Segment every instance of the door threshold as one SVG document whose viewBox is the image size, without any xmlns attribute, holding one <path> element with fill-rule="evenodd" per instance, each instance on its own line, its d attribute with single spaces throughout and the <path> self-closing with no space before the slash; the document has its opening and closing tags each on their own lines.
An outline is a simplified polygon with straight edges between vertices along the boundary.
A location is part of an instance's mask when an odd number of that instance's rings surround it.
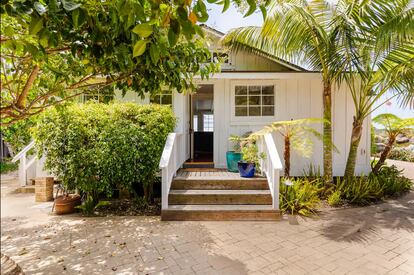
<svg viewBox="0 0 414 275">
<path fill-rule="evenodd" d="M 214 168 L 214 163 L 212 162 L 199 162 L 191 161 L 187 161 L 183 164 L 183 168 Z"/>
</svg>

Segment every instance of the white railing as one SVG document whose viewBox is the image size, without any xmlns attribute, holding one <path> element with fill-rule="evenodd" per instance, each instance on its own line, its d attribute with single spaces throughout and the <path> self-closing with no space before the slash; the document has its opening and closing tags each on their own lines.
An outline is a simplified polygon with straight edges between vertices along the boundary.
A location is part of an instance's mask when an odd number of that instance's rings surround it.
<svg viewBox="0 0 414 275">
<path fill-rule="evenodd" d="M 28 159 L 27 155 L 28 151 L 34 147 L 35 143 L 34 141 L 31 141 L 28 145 L 19 152 L 12 160 L 13 163 L 18 161 L 19 160 L 20 160 L 19 165 L 19 182 L 21 186 L 25 186 L 27 184 L 28 176 L 28 172 L 31 167 L 33 167 L 33 165 L 36 161 L 36 157 L 34 156 L 30 159 Z"/>
<path fill-rule="evenodd" d="M 272 208 L 278 211 L 279 207 L 279 192 L 280 172 L 283 167 L 278 153 L 276 147 L 272 134 L 268 133 L 261 137 L 258 144 L 259 154 L 265 153 L 265 158 L 260 160 L 260 166 L 262 173 L 264 173 L 267 179 L 271 193 L 272 197 Z"/>
<path fill-rule="evenodd" d="M 176 174 L 177 170 L 182 166 L 185 161 L 185 147 L 183 135 L 178 133 L 170 133 L 167 138 L 161 158 L 159 168 L 161 169 L 162 183 L 162 209 L 168 209 L 168 197 L 171 185 L 173 178 Z"/>
</svg>

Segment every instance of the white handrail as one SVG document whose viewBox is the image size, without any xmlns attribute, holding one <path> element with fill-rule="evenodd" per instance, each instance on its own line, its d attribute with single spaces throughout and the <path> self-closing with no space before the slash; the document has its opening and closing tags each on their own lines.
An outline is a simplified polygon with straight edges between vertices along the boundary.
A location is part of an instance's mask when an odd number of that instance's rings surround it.
<svg viewBox="0 0 414 275">
<path fill-rule="evenodd" d="M 31 141 L 28 145 L 23 148 L 18 154 L 16 154 L 12 160 L 13 163 L 18 161 L 20 159 L 18 172 L 19 174 L 19 182 L 21 186 L 25 186 L 27 182 L 27 170 L 34 164 L 36 160 L 34 156 L 30 161 L 27 157 L 27 155 L 28 151 L 34 147 L 35 143 L 35 141 Z"/>
<path fill-rule="evenodd" d="M 182 165 L 185 161 L 185 146 L 184 142 L 183 135 L 179 133 L 170 133 L 167 138 L 161 158 L 159 166 L 161 170 L 162 180 L 162 209 L 168 209 L 168 197 L 172 181 L 177 171 Z"/>
<path fill-rule="evenodd" d="M 259 144 L 259 154 L 263 153 L 266 157 L 260 160 L 260 166 L 262 173 L 264 173 L 267 179 L 271 193 L 272 197 L 272 208 L 278 211 L 279 207 L 279 192 L 280 172 L 283 168 L 282 163 L 278 154 L 274 140 L 271 134 L 267 133 L 260 139 Z"/>
<path fill-rule="evenodd" d="M 26 146 L 17 154 L 16 154 L 12 160 L 13 163 L 17 161 L 26 155 L 27 152 L 34 147 L 35 143 L 34 139 L 33 141 L 32 141 Z"/>
</svg>

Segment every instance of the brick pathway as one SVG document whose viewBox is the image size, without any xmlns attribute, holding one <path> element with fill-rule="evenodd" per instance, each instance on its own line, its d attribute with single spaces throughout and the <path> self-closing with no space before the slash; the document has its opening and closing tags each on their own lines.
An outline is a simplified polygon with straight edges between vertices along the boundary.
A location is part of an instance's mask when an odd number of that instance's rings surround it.
<svg viewBox="0 0 414 275">
<path fill-rule="evenodd" d="M 161 222 L 155 217 L 82 218 L 74 216 L 58 217 L 49 217 L 46 223 L 29 225 L 24 217 L 7 217 L 2 219 L 1 251 L 17 262 L 27 274 L 145 274 L 149 273 L 174 274 L 356 274 L 414 274 L 414 192 L 398 200 L 369 207 L 329 211 L 321 214 L 319 219 L 299 220 L 299 225 L 290 225 L 287 219 L 279 222 Z"/>
</svg>

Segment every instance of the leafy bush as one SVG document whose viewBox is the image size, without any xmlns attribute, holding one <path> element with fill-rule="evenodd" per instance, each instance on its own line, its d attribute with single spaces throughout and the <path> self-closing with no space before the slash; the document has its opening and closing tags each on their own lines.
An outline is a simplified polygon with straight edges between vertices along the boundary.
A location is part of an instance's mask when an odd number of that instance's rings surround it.
<svg viewBox="0 0 414 275">
<path fill-rule="evenodd" d="M 288 179 L 294 184 L 291 186 L 285 186 L 286 179 L 282 179 L 280 186 L 280 209 L 285 212 L 293 214 L 299 214 L 305 216 L 309 216 L 316 213 L 316 208 L 320 200 L 318 195 L 320 191 L 318 187 L 316 187 L 315 182 L 304 179 L 299 178 L 297 179 Z"/>
<path fill-rule="evenodd" d="M 372 177 L 376 177 L 383 187 L 383 191 L 384 195 L 390 197 L 403 194 L 403 193 L 408 192 L 411 188 L 413 183 L 407 178 L 402 175 L 402 171 L 398 170 L 394 165 L 390 167 L 384 166 L 382 167 L 377 175 L 372 174 Z"/>
<path fill-rule="evenodd" d="M 97 204 L 100 193 L 111 197 L 113 187 L 122 187 L 134 192 L 138 185 L 143 185 L 147 200 L 151 195 L 152 185 L 155 179 L 161 155 L 168 133 L 174 130 L 175 118 L 170 107 L 157 105 L 145 105 L 141 106 L 133 103 L 119 103 L 103 104 L 90 102 L 86 104 L 76 104 L 63 108 L 54 108 L 47 111 L 42 116 L 34 132 L 37 147 L 40 154 L 46 153 L 45 167 L 61 179 L 64 185 L 71 190 L 77 189 L 93 197 L 93 202 Z"/>
<path fill-rule="evenodd" d="M 346 179 L 339 179 L 337 183 L 335 192 L 339 192 L 341 194 L 341 198 L 351 204 L 365 205 L 382 199 L 386 197 L 390 197 L 403 194 L 411 189 L 412 185 L 411 180 L 403 176 L 401 171 L 400 171 L 394 166 L 389 167 L 383 166 L 377 174 L 372 173 L 366 177 L 354 177 Z"/>
<path fill-rule="evenodd" d="M 414 152 L 411 151 L 403 148 L 392 148 L 388 156 L 389 159 L 398 160 L 403 161 L 414 162 Z"/>
<path fill-rule="evenodd" d="M 3 162 L 4 161 L 0 162 L 0 174 L 4 174 L 9 172 L 14 171 L 18 169 L 18 163 L 14 163 L 5 161 Z"/>
<path fill-rule="evenodd" d="M 1 129 L 3 138 L 6 143 L 11 150 L 13 154 L 15 154 L 22 150 L 25 146 L 29 144 L 32 139 L 31 133 L 31 129 L 35 126 L 38 116 L 32 116 L 34 117 L 27 118 L 19 121 L 11 125 L 6 126 Z"/>
<path fill-rule="evenodd" d="M 339 190 L 341 194 L 343 200 L 347 201 L 348 203 L 360 205 L 365 205 L 371 202 L 379 200 L 383 197 L 383 190 L 382 186 L 378 180 L 374 177 L 353 177 L 345 179 L 338 179 L 337 186 L 335 191 Z"/>
<path fill-rule="evenodd" d="M 95 201 L 96 197 L 95 199 L 93 195 L 88 195 L 81 205 L 75 207 L 78 209 L 82 211 L 82 213 L 88 216 L 90 216 L 94 215 L 96 209 L 102 206 L 106 206 L 110 204 L 110 202 L 106 201 Z"/>
<path fill-rule="evenodd" d="M 335 207 L 340 206 L 342 203 L 341 195 L 341 191 L 338 189 L 339 190 L 335 190 L 332 194 L 328 196 L 327 200 L 329 205 Z"/>
</svg>

